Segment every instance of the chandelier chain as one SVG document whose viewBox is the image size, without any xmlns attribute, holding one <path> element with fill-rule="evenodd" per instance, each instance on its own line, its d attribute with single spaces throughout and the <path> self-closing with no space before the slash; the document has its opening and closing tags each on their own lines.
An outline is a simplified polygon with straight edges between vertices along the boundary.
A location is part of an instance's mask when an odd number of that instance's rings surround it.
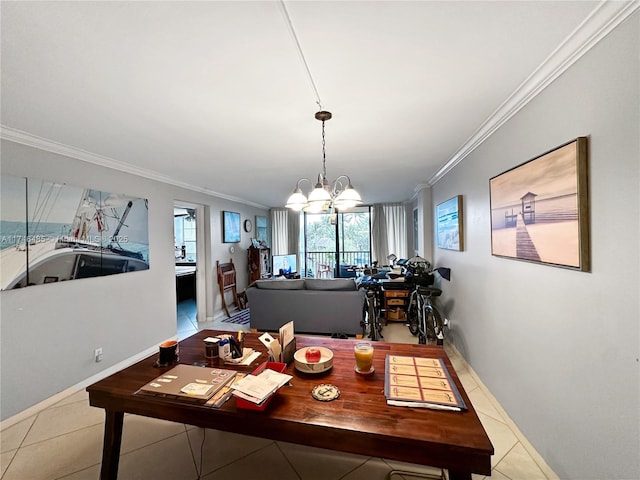
<svg viewBox="0 0 640 480">
<path fill-rule="evenodd" d="M 326 121 L 322 120 L 322 144 L 323 164 L 323 175 L 326 180 L 326 162 L 325 141 L 325 122 Z"/>
<path fill-rule="evenodd" d="M 322 120 L 322 178 L 319 174 L 318 182 L 310 193 L 308 198 L 301 192 L 300 183 L 306 181 L 314 185 L 308 178 L 301 178 L 297 181 L 293 192 L 288 199 L 286 207 L 294 210 L 315 213 L 326 211 L 332 212 L 338 209 L 342 211 L 362 204 L 361 197 L 353 187 L 350 178 L 346 175 L 341 175 L 330 185 L 327 178 L 326 163 L 325 121 L 332 118 L 332 113 L 323 110 L 320 96 L 309 65 L 303 51 L 284 0 L 279 0 L 280 5 L 288 27 L 315 96 L 316 103 L 320 109 L 315 115 L 316 120 Z"/>
</svg>

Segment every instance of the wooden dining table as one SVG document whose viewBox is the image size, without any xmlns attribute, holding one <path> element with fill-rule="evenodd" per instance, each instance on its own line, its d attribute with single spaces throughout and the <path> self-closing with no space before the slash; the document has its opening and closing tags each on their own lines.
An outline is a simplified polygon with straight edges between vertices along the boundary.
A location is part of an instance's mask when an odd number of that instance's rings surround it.
<svg viewBox="0 0 640 480">
<path fill-rule="evenodd" d="M 356 373 L 353 349 L 356 340 L 296 335 L 296 348 L 322 345 L 334 353 L 332 369 L 320 374 L 300 373 L 291 363 L 285 372 L 293 376 L 290 385 L 280 388 L 263 412 L 237 408 L 234 397 L 218 408 L 179 399 L 142 395 L 138 392 L 141 387 L 168 371 L 172 366 L 156 368 L 157 353 L 87 387 L 90 405 L 106 409 L 101 479 L 117 479 L 124 414 L 128 413 L 208 428 L 339 451 L 448 469 L 451 480 L 470 479 L 472 473 L 490 475 L 493 447 L 444 349 L 440 346 L 374 342 L 374 373 L 367 375 Z M 385 358 L 389 354 L 406 356 L 442 358 L 467 407 L 461 412 L 392 406 L 387 405 L 384 393 Z M 179 342 L 179 363 L 232 369 L 249 373 L 267 360 L 266 348 L 260 342 L 257 333 L 245 333 L 244 345 L 262 353 L 250 366 L 231 366 L 218 359 L 205 359 L 204 339 L 229 332 L 203 330 Z M 330 402 L 317 401 L 310 393 L 317 384 L 333 384 L 340 390 L 340 397 Z"/>
</svg>

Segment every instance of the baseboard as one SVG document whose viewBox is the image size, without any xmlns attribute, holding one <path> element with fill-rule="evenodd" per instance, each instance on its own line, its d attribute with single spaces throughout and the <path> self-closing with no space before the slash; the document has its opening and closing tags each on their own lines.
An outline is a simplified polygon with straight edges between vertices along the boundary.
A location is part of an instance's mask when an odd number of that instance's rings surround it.
<svg viewBox="0 0 640 480">
<path fill-rule="evenodd" d="M 0 431 L 12 426 L 54 405 L 62 400 L 95 383 L 157 352 L 159 347 L 155 343 L 154 345 L 137 354 L 114 365 L 50 397 L 0 422 Z M 167 340 L 175 340 L 174 336 Z"/>
<path fill-rule="evenodd" d="M 452 343 L 447 342 L 447 347 L 452 349 L 466 367 L 474 380 L 485 395 L 492 405 L 500 414 L 519 441 L 549 480 L 560 480 L 558 476 L 549 466 L 543 458 L 521 432 L 515 423 L 493 395 L 473 369 L 462 355 Z"/>
</svg>

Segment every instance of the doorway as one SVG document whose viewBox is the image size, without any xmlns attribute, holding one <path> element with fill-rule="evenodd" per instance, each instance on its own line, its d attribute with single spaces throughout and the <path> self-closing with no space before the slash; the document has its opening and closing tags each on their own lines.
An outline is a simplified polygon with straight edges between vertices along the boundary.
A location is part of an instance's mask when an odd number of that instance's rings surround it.
<svg viewBox="0 0 640 480">
<path fill-rule="evenodd" d="M 204 264 L 204 254 L 205 250 L 203 221 L 204 217 L 204 206 L 185 202 L 174 202 L 174 248 L 177 315 L 177 329 L 179 337 L 186 337 L 198 331 L 198 322 L 206 319 L 206 280 Z"/>
</svg>

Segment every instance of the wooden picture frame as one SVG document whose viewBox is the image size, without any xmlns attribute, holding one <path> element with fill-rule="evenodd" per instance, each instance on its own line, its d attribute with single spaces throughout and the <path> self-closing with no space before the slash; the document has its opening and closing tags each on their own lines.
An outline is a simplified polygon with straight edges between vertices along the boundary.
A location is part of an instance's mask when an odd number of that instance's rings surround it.
<svg viewBox="0 0 640 480">
<path fill-rule="evenodd" d="M 223 211 L 223 243 L 236 243 L 240 242 L 241 238 L 241 218 L 240 213 L 227 211 Z"/>
<path fill-rule="evenodd" d="M 492 255 L 582 271 L 590 271 L 588 176 L 588 137 L 579 137 L 490 179 L 491 237 Z"/>
<path fill-rule="evenodd" d="M 419 208 L 414 208 L 412 212 L 413 224 L 413 248 L 416 256 L 418 255 L 419 233 Z"/>
<path fill-rule="evenodd" d="M 267 221 L 267 217 L 263 216 L 255 216 L 255 229 L 256 239 L 262 242 L 267 243 L 268 228 Z"/>
<path fill-rule="evenodd" d="M 435 218 L 436 222 L 436 246 L 439 248 L 460 251 L 464 250 L 463 213 L 463 202 L 462 195 L 458 195 L 450 199 L 437 205 Z"/>
</svg>

